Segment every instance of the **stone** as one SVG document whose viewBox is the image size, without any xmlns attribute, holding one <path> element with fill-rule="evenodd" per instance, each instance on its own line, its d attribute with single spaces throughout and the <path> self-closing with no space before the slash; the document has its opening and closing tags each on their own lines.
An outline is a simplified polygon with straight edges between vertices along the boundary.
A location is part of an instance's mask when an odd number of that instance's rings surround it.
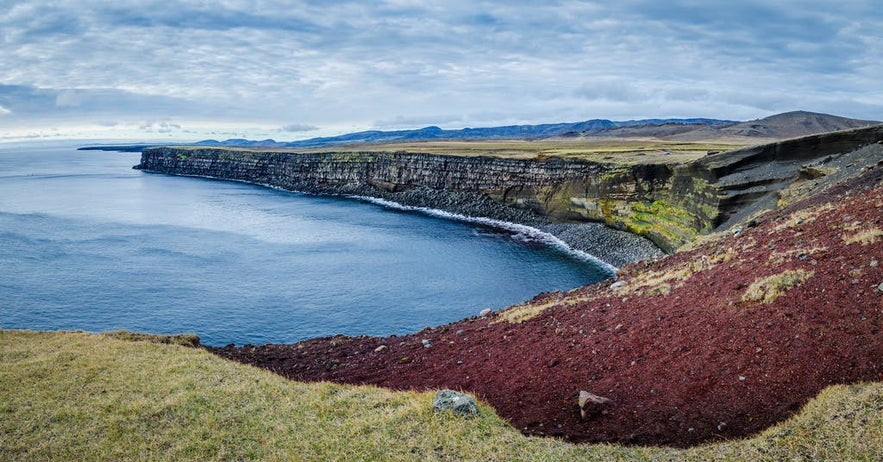
<svg viewBox="0 0 883 462">
<path fill-rule="evenodd" d="M 881 292 L 883 292 L 883 283 L 881 283 L 877 286 L 877 290 Z"/>
<path fill-rule="evenodd" d="M 423 339 L 421 342 L 424 348 L 430 348 L 431 346 L 431 341 L 428 339 Z"/>
<path fill-rule="evenodd" d="M 610 285 L 609 288 L 613 290 L 617 289 L 626 285 L 626 281 L 622 280 L 618 280 Z"/>
<path fill-rule="evenodd" d="M 386 349 L 388 347 L 385 345 L 381 345 L 374 349 L 375 352 L 380 352 Z"/>
<path fill-rule="evenodd" d="M 590 393 L 584 390 L 580 390 L 579 393 L 578 404 L 580 408 L 580 414 L 582 419 L 586 419 L 594 416 L 600 413 L 606 413 L 603 408 L 613 403 L 613 401 L 608 398 Z"/>
<path fill-rule="evenodd" d="M 478 415 L 479 411 L 475 401 L 471 396 L 449 389 L 437 391 L 433 399 L 433 407 L 435 411 L 443 411 L 452 410 L 455 416 L 471 416 Z"/>
<path fill-rule="evenodd" d="M 480 317 L 484 317 L 488 315 L 492 312 L 492 310 L 488 308 L 484 308 L 486 309 L 481 310 L 479 314 Z"/>
</svg>

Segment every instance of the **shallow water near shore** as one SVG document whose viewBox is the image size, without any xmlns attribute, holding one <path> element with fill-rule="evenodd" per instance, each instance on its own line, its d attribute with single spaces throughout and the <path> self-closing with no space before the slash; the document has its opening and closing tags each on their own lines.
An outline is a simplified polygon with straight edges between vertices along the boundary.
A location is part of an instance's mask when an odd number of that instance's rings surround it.
<svg viewBox="0 0 883 462">
<path fill-rule="evenodd" d="M 209 345 L 292 342 L 317 336 L 402 334 L 474 315 L 484 308 L 497 309 L 523 301 L 543 291 L 565 290 L 609 277 L 609 270 L 562 250 L 510 232 L 344 198 L 310 196 L 239 183 L 151 174 L 130 169 L 140 160 L 137 153 L 76 151 L 74 146 L 0 146 L 0 292 L 0 327 L 10 329 L 106 331 L 120 329 L 161 333 L 196 332 Z"/>
</svg>

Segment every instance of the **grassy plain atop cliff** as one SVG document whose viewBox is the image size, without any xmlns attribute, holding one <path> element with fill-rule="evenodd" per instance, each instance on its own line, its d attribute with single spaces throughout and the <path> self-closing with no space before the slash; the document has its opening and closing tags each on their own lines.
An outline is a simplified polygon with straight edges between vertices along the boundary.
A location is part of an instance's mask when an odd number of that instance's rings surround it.
<svg viewBox="0 0 883 462">
<path fill-rule="evenodd" d="M 873 460 L 883 452 L 883 383 L 829 387 L 791 419 L 751 439 L 708 445 L 686 450 L 595 445 L 570 445 L 555 440 L 524 437 L 483 404 L 478 418 L 462 419 L 431 411 L 431 393 L 393 392 L 378 388 L 292 382 L 262 370 L 227 361 L 197 349 L 79 333 L 0 332 L 0 460 L 548 460 Z"/>
<path fill-rule="evenodd" d="M 584 160 L 602 163 L 635 164 L 640 163 L 683 163 L 702 157 L 710 151 L 722 151 L 742 147 L 748 144 L 748 140 L 738 139 L 726 139 L 691 142 L 669 141 L 652 138 L 556 138 L 532 141 L 522 140 L 433 141 L 365 144 L 334 146 L 333 150 L 346 152 L 381 151 L 470 156 L 484 156 L 523 159 L 532 159 L 553 157 Z M 327 151 L 330 147 L 306 149 L 302 152 L 316 152 Z"/>
<path fill-rule="evenodd" d="M 703 157 L 708 153 L 740 148 L 757 141 L 746 138 L 724 138 L 699 141 L 671 141 L 652 138 L 554 138 L 539 140 L 465 140 L 346 144 L 308 148 L 224 147 L 220 149 L 253 152 L 275 152 L 308 153 L 341 152 L 346 153 L 369 152 L 399 152 L 421 154 L 467 156 L 481 156 L 529 160 L 551 158 L 572 159 L 612 164 L 665 164 L 684 163 Z M 180 149 L 212 149 L 205 146 L 175 146 Z"/>
</svg>

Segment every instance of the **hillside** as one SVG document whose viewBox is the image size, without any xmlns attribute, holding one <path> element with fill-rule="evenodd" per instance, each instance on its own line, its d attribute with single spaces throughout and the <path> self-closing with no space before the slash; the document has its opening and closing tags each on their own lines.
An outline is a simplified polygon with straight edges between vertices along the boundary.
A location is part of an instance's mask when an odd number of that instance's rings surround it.
<svg viewBox="0 0 883 462">
<path fill-rule="evenodd" d="M 542 294 L 521 306 L 400 337 L 337 337 L 311 340 L 292 345 L 232 346 L 214 350 L 218 355 L 266 368 L 295 380 L 378 385 L 394 389 L 454 388 L 471 391 L 492 405 L 500 415 L 526 434 L 564 437 L 571 441 L 612 442 L 685 446 L 706 441 L 750 435 L 791 416 L 829 384 L 883 380 L 883 336 L 883 222 L 883 170 L 879 162 L 852 173 L 858 176 L 752 220 L 749 228 L 712 237 L 690 249 L 654 262 L 641 262 L 621 268 L 618 281 L 585 287 L 566 293 Z M 613 400 L 603 411 L 582 420 L 576 402 L 581 389 Z"/>
<path fill-rule="evenodd" d="M 815 113 L 804 111 L 794 111 L 776 115 L 753 121 L 744 122 L 715 129 L 721 133 L 727 135 L 772 138 L 794 138 L 819 133 L 830 132 L 865 127 L 881 123 L 880 122 L 851 119 L 832 115 Z"/>
<path fill-rule="evenodd" d="M 861 128 L 879 124 L 881 122 L 859 120 L 824 114 L 801 111 L 792 111 L 751 121 L 723 124 L 645 124 L 611 128 L 598 131 L 584 131 L 578 135 L 589 137 L 595 136 L 625 138 L 647 137 L 673 141 L 693 141 L 716 140 L 735 142 L 741 141 L 746 144 L 751 144 L 750 140 L 778 140 L 844 130 Z"/>
<path fill-rule="evenodd" d="M 523 437 L 482 402 L 479 417 L 466 419 L 432 411 L 432 393 L 395 392 L 371 387 L 357 387 L 325 383 L 307 384 L 290 381 L 272 373 L 226 361 L 198 349 L 119 340 L 120 335 L 107 336 L 78 333 L 38 333 L 0 330 L 0 461 L 138 460 L 201 461 L 226 460 L 282 460 L 487 461 L 742 460 L 872 460 L 883 451 L 883 384 L 830 387 L 793 418 L 753 438 L 683 450 L 602 445 L 569 445 L 555 440 Z"/>
</svg>

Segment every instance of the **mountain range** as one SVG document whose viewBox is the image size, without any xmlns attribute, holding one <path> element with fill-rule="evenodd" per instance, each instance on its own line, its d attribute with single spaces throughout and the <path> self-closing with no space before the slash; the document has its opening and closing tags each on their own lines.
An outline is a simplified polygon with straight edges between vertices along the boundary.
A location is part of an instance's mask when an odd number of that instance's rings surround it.
<svg viewBox="0 0 883 462">
<path fill-rule="evenodd" d="M 649 119 L 622 121 L 595 119 L 580 122 L 531 125 L 515 125 L 479 128 L 445 129 L 435 126 L 430 126 L 418 129 L 387 131 L 364 131 L 330 137 L 323 137 L 287 142 L 270 139 L 260 140 L 236 139 L 199 141 L 196 145 L 211 146 L 267 147 L 282 148 L 307 148 L 348 144 L 411 141 L 455 140 L 534 139 L 590 137 L 650 137 L 686 141 L 714 139 L 732 137 L 782 139 L 880 124 L 882 122 L 861 120 L 804 111 L 793 111 L 745 122 L 704 118 L 668 119 Z"/>
</svg>

